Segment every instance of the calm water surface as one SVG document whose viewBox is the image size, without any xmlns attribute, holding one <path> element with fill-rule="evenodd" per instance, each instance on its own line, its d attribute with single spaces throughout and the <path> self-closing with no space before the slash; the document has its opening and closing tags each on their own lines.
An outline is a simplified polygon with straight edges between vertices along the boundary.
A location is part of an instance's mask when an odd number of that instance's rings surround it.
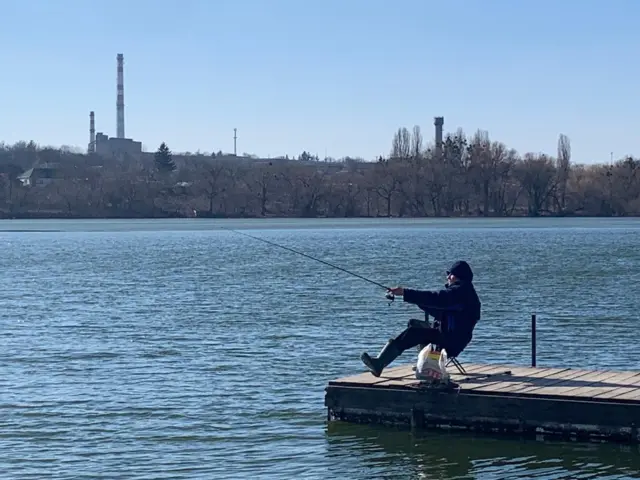
<svg viewBox="0 0 640 480">
<path fill-rule="evenodd" d="M 426 288 L 442 287 L 445 270 L 454 259 L 467 258 L 474 268 L 484 311 L 475 339 L 463 356 L 467 361 L 529 363 L 529 315 L 536 312 L 539 319 L 539 365 L 639 369 L 638 326 L 640 304 L 640 220 L 598 219 L 558 220 L 497 220 L 349 221 L 272 220 L 268 221 L 0 221 L 0 357 L 3 373 L 0 383 L 0 477 L 5 478 L 126 478 L 130 479 L 257 478 L 466 478 L 605 479 L 640 478 L 640 455 L 637 448 L 556 442 L 520 441 L 441 433 L 415 434 L 395 429 L 327 423 L 323 397 L 328 379 L 364 371 L 358 357 L 362 350 L 378 351 L 388 337 L 396 335 L 418 311 L 398 301 L 388 306 L 382 289 L 291 253 L 220 228 L 224 225 L 304 251 L 380 282 Z M 415 362 L 416 352 L 409 350 L 397 362 Z"/>
</svg>

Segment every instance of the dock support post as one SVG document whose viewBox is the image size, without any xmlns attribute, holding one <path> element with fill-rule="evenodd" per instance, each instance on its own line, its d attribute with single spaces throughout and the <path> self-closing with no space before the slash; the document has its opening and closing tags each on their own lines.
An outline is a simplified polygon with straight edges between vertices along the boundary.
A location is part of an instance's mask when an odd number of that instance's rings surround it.
<svg viewBox="0 0 640 480">
<path fill-rule="evenodd" d="M 411 413 L 410 422 L 412 430 L 417 430 L 424 429 L 425 425 L 425 417 L 424 410 L 419 408 L 411 408 Z"/>
<path fill-rule="evenodd" d="M 536 368 L 536 315 L 532 313 L 531 318 L 531 366 Z"/>
</svg>

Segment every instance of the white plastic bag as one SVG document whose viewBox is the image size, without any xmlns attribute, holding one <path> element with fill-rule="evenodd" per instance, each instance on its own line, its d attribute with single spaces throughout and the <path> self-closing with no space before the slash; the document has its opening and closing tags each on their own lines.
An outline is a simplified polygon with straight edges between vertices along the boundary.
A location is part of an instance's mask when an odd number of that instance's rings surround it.
<svg viewBox="0 0 640 480">
<path fill-rule="evenodd" d="M 420 380 L 425 381 L 447 383 L 450 377 L 446 369 L 447 358 L 447 354 L 444 348 L 440 351 L 437 350 L 435 345 L 429 344 L 421 350 L 419 354 L 415 372 L 415 377 Z"/>
</svg>

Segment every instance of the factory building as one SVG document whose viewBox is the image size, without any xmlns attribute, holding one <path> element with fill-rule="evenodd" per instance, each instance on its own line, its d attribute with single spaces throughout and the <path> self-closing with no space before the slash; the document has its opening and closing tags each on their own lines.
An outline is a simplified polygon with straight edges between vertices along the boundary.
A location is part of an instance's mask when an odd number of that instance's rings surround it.
<svg viewBox="0 0 640 480">
<path fill-rule="evenodd" d="M 125 137 L 124 72 L 124 63 L 123 54 L 117 54 L 117 75 L 116 98 L 116 137 L 111 137 L 101 132 L 96 133 L 95 128 L 95 113 L 91 110 L 90 115 L 88 153 L 93 153 L 105 157 L 123 158 L 125 156 L 139 158 L 142 153 L 142 143 Z"/>
<path fill-rule="evenodd" d="M 100 132 L 96 134 L 95 145 L 95 153 L 102 156 L 107 157 L 113 156 L 118 157 L 123 155 L 138 156 L 142 153 L 142 143 L 128 138 L 109 137 Z"/>
</svg>

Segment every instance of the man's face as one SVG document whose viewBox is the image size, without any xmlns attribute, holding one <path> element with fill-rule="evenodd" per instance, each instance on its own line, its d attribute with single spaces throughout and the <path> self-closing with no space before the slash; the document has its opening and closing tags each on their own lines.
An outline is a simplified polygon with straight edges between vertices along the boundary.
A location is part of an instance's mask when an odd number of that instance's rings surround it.
<svg viewBox="0 0 640 480">
<path fill-rule="evenodd" d="M 455 275 L 451 274 L 452 273 L 448 271 L 446 272 L 447 276 L 447 284 L 449 285 L 453 284 L 456 280 L 456 279 Z"/>
</svg>

